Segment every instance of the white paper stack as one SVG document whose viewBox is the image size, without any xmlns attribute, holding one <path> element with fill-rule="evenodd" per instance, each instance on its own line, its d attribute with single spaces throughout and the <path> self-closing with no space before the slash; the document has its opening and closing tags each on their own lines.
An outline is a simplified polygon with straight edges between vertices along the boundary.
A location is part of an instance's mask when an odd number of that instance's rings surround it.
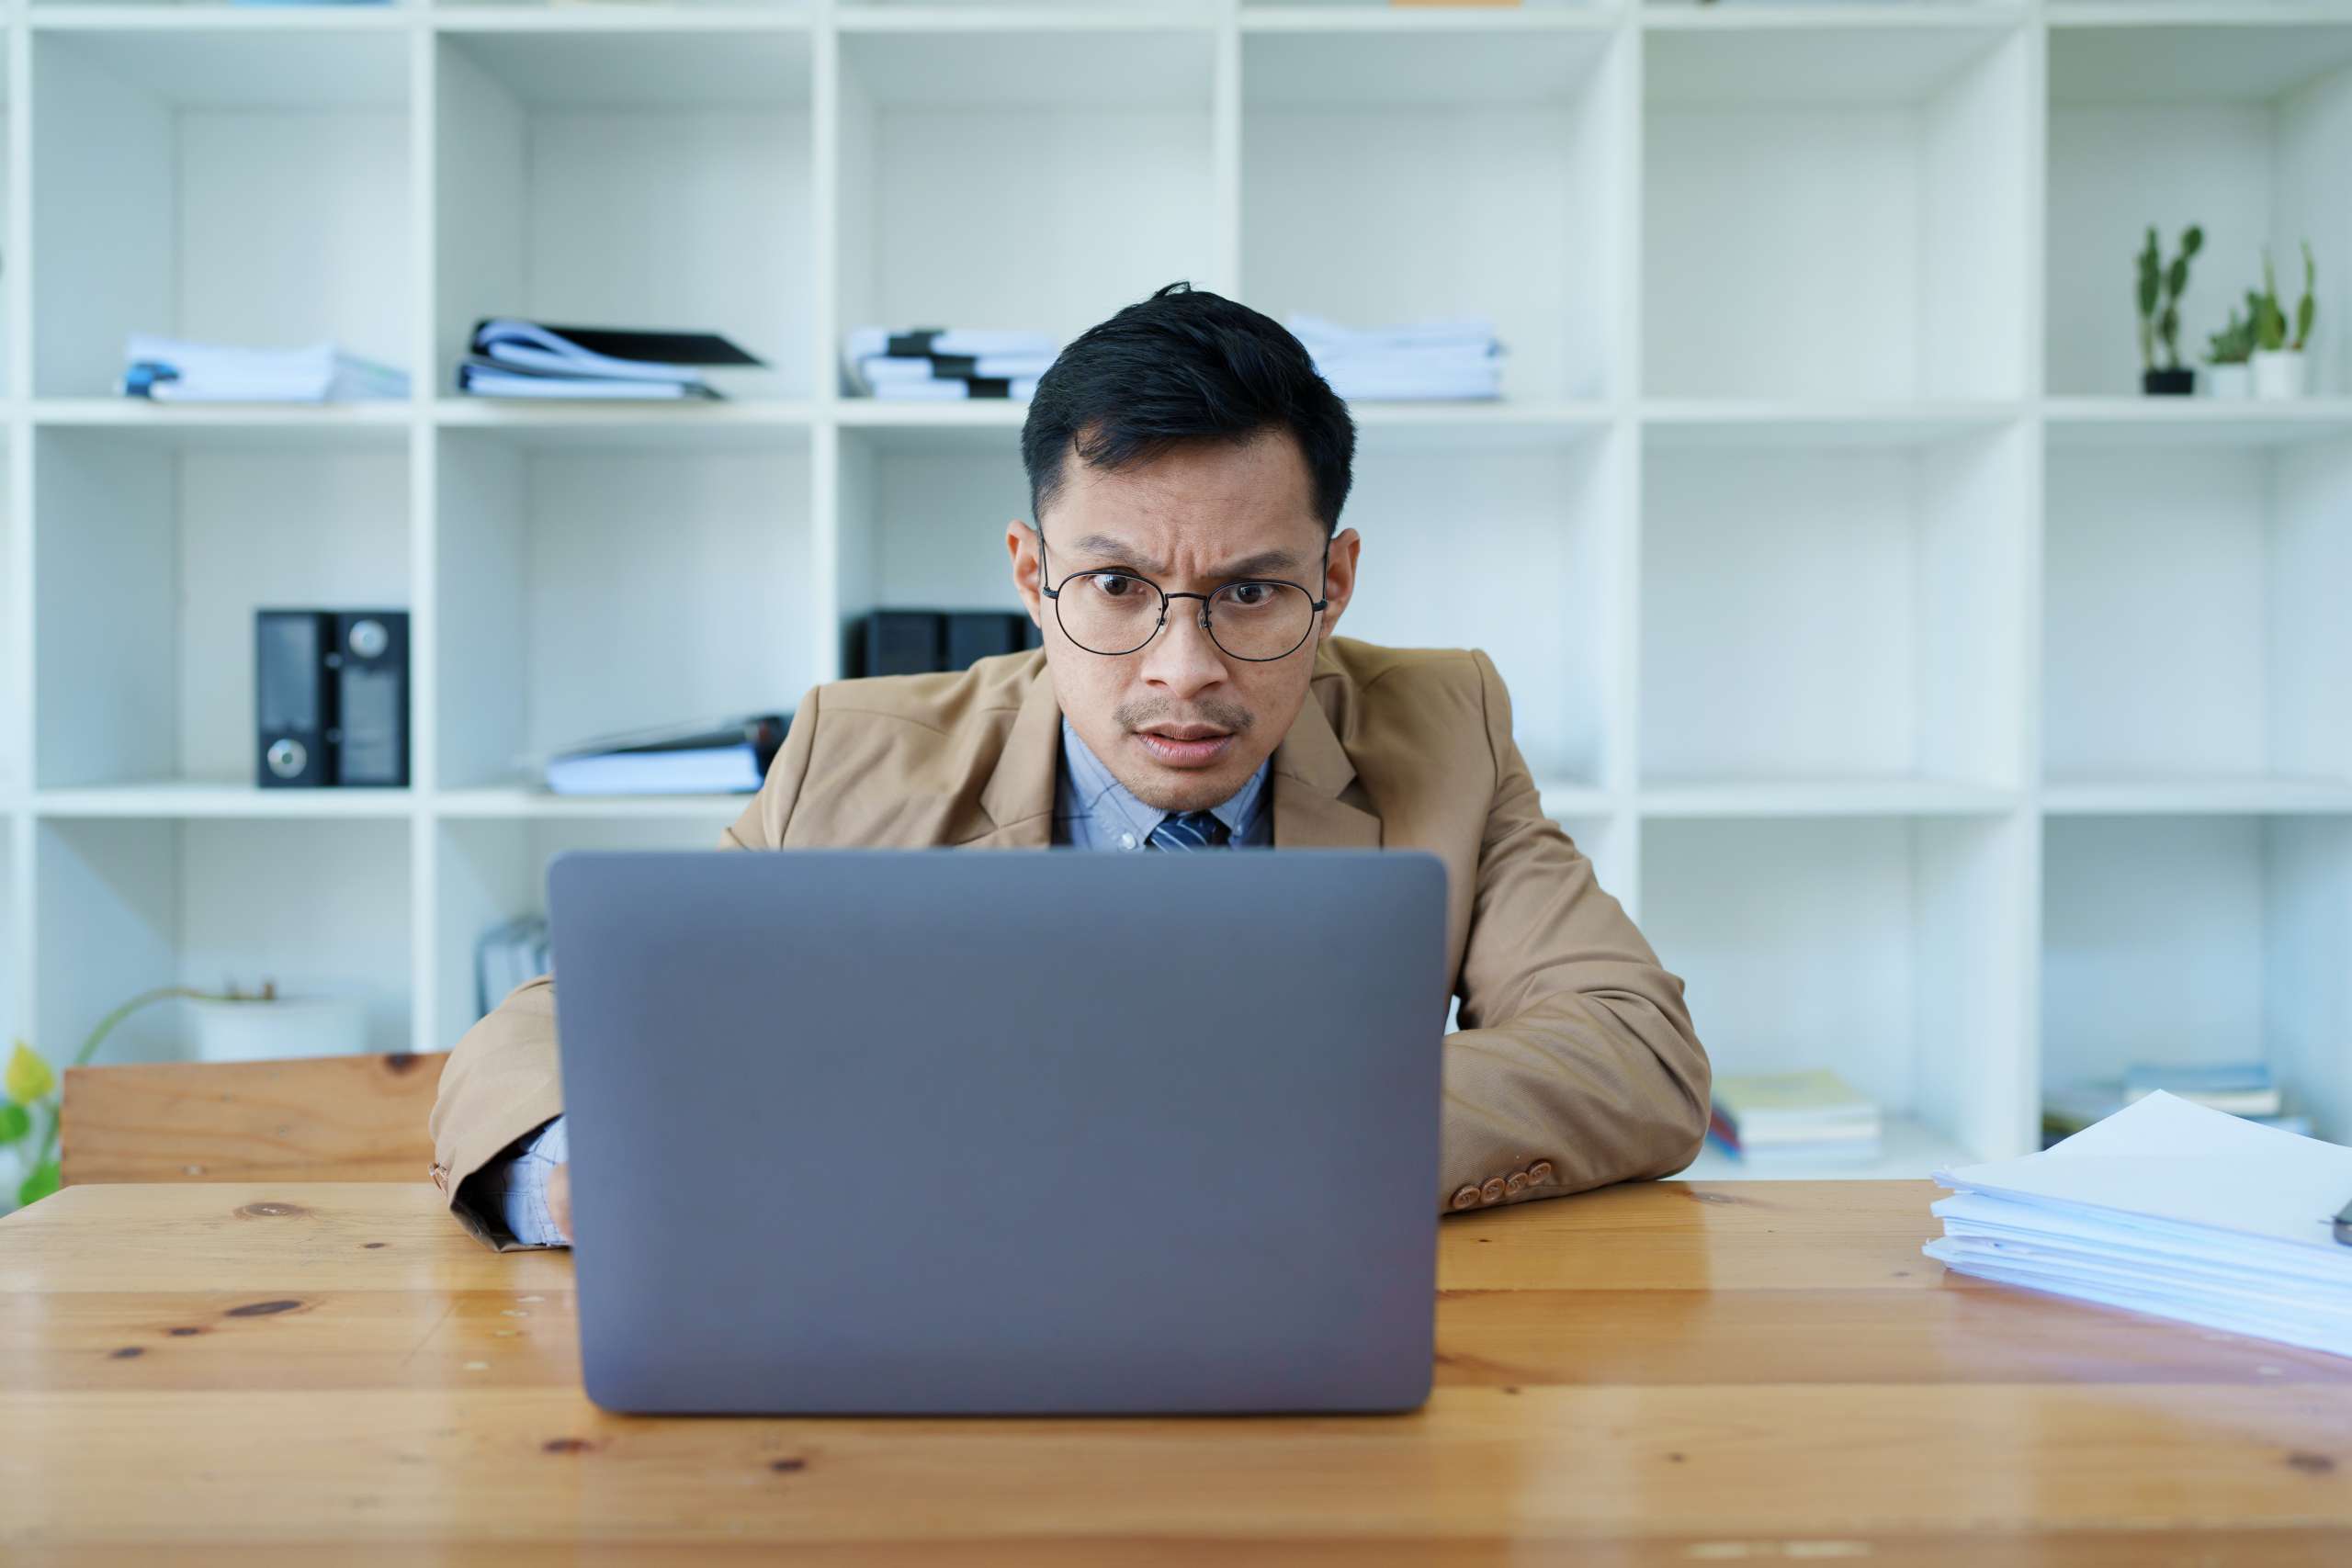
<svg viewBox="0 0 2352 1568">
<path fill-rule="evenodd" d="M 328 342 L 290 349 L 269 349 L 200 343 L 135 333 L 128 338 L 123 393 L 167 402 L 315 402 L 407 398 L 410 385 L 406 373 L 349 354 Z"/>
<path fill-rule="evenodd" d="M 1482 318 L 1425 321 L 1363 330 L 1346 328 L 1321 317 L 1295 313 L 1283 323 L 1310 353 L 1317 371 L 1340 397 L 1350 401 L 1400 400 L 1477 400 L 1499 397 L 1503 352 L 1491 321 Z"/>
<path fill-rule="evenodd" d="M 854 329 L 845 335 L 845 355 L 852 368 L 853 391 L 882 400 L 954 400 L 993 398 L 1024 402 L 1034 396 L 1037 382 L 1057 357 L 1057 346 L 1050 333 L 1017 329 L 920 328 L 899 331 L 869 325 Z"/>
<path fill-rule="evenodd" d="M 2262 1125 L 2159 1091 L 2039 1154 L 1936 1173 L 1935 1179 L 1957 1192 L 1931 1206 L 1946 1232 L 1922 1249 L 1957 1272 L 2340 1355 L 2352 1355 L 2352 1247 L 2334 1240 L 2332 1219 L 2352 1197 L 2352 1150 Z"/>
</svg>

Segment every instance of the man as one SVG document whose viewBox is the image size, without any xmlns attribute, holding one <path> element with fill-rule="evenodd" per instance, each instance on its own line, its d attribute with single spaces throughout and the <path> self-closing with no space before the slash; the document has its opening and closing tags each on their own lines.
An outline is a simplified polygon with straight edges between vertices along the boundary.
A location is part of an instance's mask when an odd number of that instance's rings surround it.
<svg viewBox="0 0 2352 1568">
<path fill-rule="evenodd" d="M 1361 539 L 1337 524 L 1352 479 L 1353 423 L 1299 343 L 1270 318 L 1181 283 L 1125 310 L 1071 343 L 1039 383 L 1022 435 L 1035 526 L 1014 520 L 1005 534 L 1013 583 L 1045 639 L 1042 649 L 985 660 L 963 673 L 838 682 L 808 694 L 760 792 L 722 839 L 724 848 L 1068 846 L 1117 852 L 1200 852 L 1238 847 L 1371 846 L 1435 852 L 1448 869 L 1447 956 L 1462 1028 L 1444 1040 L 1441 1208 L 1479 1208 L 1679 1171 L 1698 1153 L 1707 1125 L 1711 1073 L 1681 991 L 1566 836 L 1547 818 L 1512 737 L 1506 691 L 1483 652 L 1393 650 L 1332 636 L 1356 584 Z M 469 1224 L 494 1246 L 562 1245 L 571 1234 L 551 980 L 521 986 L 455 1046 L 433 1115 L 434 1178 Z M 1349 984 L 1344 931 L 1310 985 Z"/>
</svg>

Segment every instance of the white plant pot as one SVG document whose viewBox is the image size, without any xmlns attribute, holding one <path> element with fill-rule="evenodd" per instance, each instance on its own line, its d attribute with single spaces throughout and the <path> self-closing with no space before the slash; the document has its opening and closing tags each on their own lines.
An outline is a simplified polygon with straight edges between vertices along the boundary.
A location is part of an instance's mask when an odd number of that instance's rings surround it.
<svg viewBox="0 0 2352 1568">
<path fill-rule="evenodd" d="M 2203 371 L 2202 383 L 2209 398 L 2225 400 L 2242 400 L 2253 396 L 2252 368 L 2246 364 L 2210 364 Z"/>
<path fill-rule="evenodd" d="M 2251 367 L 2254 391 L 2256 398 L 2264 400 L 2284 400 L 2300 398 L 2304 394 L 2306 378 L 2304 355 L 2291 351 L 2256 351 L 2252 356 Z"/>
<path fill-rule="evenodd" d="M 359 1000 L 336 996 L 229 1001 L 191 998 L 196 1059 L 206 1062 L 274 1060 L 359 1053 L 366 1047 L 365 1011 Z"/>
</svg>

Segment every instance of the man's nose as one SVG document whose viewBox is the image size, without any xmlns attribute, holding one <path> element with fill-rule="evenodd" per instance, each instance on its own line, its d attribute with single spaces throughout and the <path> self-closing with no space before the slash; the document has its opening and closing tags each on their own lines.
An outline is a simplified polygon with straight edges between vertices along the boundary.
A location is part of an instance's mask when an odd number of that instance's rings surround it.
<svg viewBox="0 0 2352 1568">
<path fill-rule="evenodd" d="M 1182 599 L 1168 602 L 1164 626 L 1145 650 L 1142 674 L 1148 682 L 1163 687 L 1175 696 L 1185 697 L 1220 682 L 1227 675 L 1222 653 L 1203 626 L 1203 606 L 1198 600 Z"/>
</svg>

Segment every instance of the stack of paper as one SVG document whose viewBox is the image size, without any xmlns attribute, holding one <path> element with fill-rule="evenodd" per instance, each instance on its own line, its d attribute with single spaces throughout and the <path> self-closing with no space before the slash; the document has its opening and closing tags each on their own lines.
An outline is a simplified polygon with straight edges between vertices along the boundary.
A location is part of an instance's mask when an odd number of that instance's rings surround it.
<svg viewBox="0 0 2352 1568">
<path fill-rule="evenodd" d="M 1709 1136 L 1727 1152 L 1751 1164 L 1807 1163 L 1825 1160 L 1866 1162 L 1878 1156 L 1882 1148 L 1880 1109 L 1829 1070 L 1795 1073 L 1716 1076 L 1712 1084 L 1713 1103 Z"/>
<path fill-rule="evenodd" d="M 1050 334 L 1020 330 L 921 328 L 895 332 L 882 327 L 860 327 L 847 333 L 846 356 L 852 368 L 853 391 L 885 400 L 946 400 L 984 398 L 1026 400 L 1034 396 L 1037 380 L 1050 367 L 1058 350 Z"/>
<path fill-rule="evenodd" d="M 2352 1247 L 2334 1240 L 2332 1219 L 2352 1196 L 2352 1150 L 2255 1123 L 2159 1090 L 2041 1154 L 1936 1173 L 1935 1179 L 1957 1192 L 1931 1205 L 1946 1234 L 1922 1249 L 1957 1272 L 2333 1353 L 2352 1355 Z"/>
<path fill-rule="evenodd" d="M 1346 400 L 1494 399 L 1499 396 L 1503 352 L 1490 321 L 1484 319 L 1436 320 L 1363 330 L 1350 329 L 1314 315 L 1291 315 L 1283 323 L 1309 351 L 1318 373 Z"/>
<path fill-rule="evenodd" d="M 720 397 L 705 377 L 706 367 L 758 367 L 764 363 L 718 333 L 553 325 L 513 319 L 486 319 L 477 323 L 470 343 L 470 357 L 458 368 L 458 389 L 477 398 L 663 400 Z"/>
<path fill-rule="evenodd" d="M 192 342 L 135 333 L 128 338 L 122 393 L 165 402 L 314 402 L 407 398 L 410 383 L 406 373 L 351 355 L 326 342 L 293 349 L 266 349 Z"/>
</svg>

